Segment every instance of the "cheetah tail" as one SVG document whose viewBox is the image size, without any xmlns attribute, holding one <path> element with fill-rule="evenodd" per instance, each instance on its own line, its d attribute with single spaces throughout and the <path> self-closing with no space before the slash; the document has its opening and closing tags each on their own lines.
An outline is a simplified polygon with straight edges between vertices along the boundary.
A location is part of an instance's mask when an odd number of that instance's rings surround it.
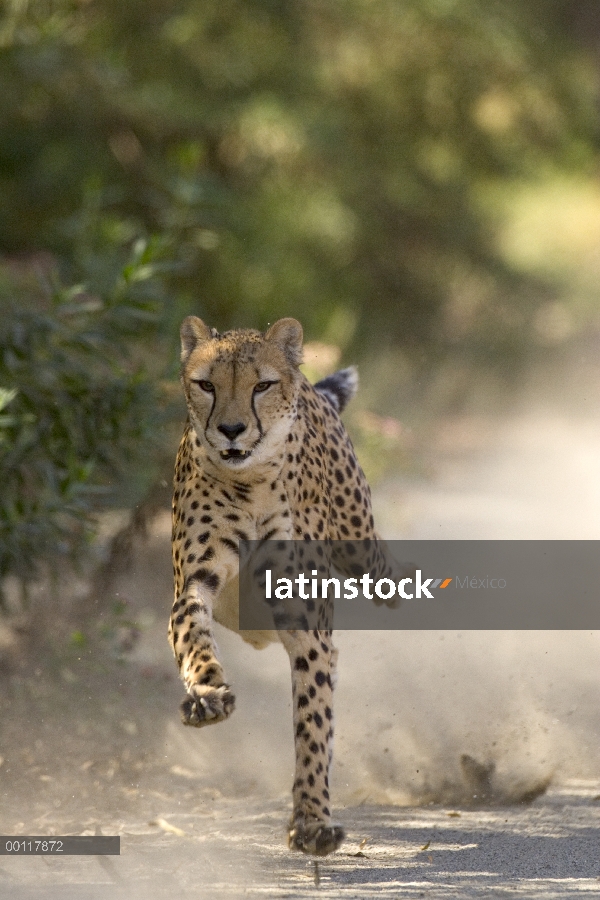
<svg viewBox="0 0 600 900">
<path fill-rule="evenodd" d="M 334 406 L 338 412 L 343 411 L 347 404 L 357 392 L 358 386 L 358 372 L 355 366 L 342 369 L 316 383 L 313 388 L 327 397 Z"/>
</svg>

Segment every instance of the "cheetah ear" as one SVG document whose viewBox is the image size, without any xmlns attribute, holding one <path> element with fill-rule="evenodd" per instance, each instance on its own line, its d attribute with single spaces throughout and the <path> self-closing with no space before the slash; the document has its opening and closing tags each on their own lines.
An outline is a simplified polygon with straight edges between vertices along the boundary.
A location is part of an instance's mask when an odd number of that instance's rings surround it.
<svg viewBox="0 0 600 900">
<path fill-rule="evenodd" d="M 205 341 L 211 338 L 211 331 L 200 318 L 193 316 L 189 316 L 184 319 L 180 330 L 181 344 L 181 360 L 185 361 L 195 348 L 198 343 Z"/>
<path fill-rule="evenodd" d="M 299 366 L 302 362 L 303 354 L 302 348 L 303 332 L 301 324 L 295 318 L 283 318 L 274 323 L 265 334 L 265 340 L 273 342 L 282 349 L 290 363 L 295 366 Z"/>
</svg>

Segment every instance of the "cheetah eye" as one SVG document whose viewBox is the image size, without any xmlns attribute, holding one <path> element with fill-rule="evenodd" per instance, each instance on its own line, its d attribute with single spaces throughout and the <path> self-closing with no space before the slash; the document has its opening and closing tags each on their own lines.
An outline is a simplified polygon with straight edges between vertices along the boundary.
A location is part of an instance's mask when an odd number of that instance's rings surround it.
<svg viewBox="0 0 600 900">
<path fill-rule="evenodd" d="M 254 388 L 254 393 L 260 393 L 264 392 L 276 382 L 270 381 L 263 381 L 256 384 Z"/>
<path fill-rule="evenodd" d="M 200 380 L 195 383 L 203 390 L 208 393 L 215 393 L 215 387 L 213 383 L 209 381 L 204 380 Z"/>
</svg>

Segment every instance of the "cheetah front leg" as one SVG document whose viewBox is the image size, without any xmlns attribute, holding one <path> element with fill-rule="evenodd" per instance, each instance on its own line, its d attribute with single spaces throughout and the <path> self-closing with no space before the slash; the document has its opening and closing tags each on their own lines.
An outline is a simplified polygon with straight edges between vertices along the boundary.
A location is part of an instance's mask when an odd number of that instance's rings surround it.
<svg viewBox="0 0 600 900">
<path fill-rule="evenodd" d="M 320 856 L 324 856 L 337 849 L 345 837 L 341 826 L 331 825 L 329 785 L 329 773 L 333 749 L 333 689 L 337 654 L 329 632 L 289 632 L 280 632 L 280 637 L 289 655 L 292 673 L 293 717 L 296 762 L 293 789 L 293 808 L 288 839 L 289 848 Z"/>
<path fill-rule="evenodd" d="M 212 589 L 195 580 L 190 580 L 184 588 L 182 595 L 174 601 L 169 629 L 169 637 L 178 664 L 180 676 L 187 690 L 187 696 L 180 706 L 183 724 L 199 727 L 216 723 L 229 717 L 235 707 L 235 697 L 225 679 L 212 630 Z"/>
</svg>

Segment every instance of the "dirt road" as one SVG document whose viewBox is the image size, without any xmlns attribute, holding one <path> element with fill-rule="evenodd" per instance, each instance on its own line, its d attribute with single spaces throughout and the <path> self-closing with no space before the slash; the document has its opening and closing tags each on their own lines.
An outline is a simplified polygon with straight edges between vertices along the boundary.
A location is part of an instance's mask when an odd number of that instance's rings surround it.
<svg viewBox="0 0 600 900">
<path fill-rule="evenodd" d="M 0 858 L 0 897 L 15 900 L 99 900 L 271 896 L 476 898 L 509 896 L 555 898 L 581 893 L 600 897 L 600 673 L 597 633 L 341 633 L 333 805 L 349 836 L 341 851 L 320 863 L 289 853 L 283 844 L 293 763 L 288 661 L 278 646 L 258 652 L 221 630 L 218 640 L 239 702 L 233 718 L 220 726 L 197 731 L 180 726 L 177 709 L 181 694 L 164 632 L 171 588 L 167 519 L 161 518 L 116 589 L 142 630 L 133 652 L 112 657 L 77 642 L 59 664 L 43 660 L 3 681 L 0 711 L 0 830 L 3 834 L 120 833 L 121 857 Z M 600 532 L 600 418 L 531 406 L 501 421 L 472 417 L 441 424 L 432 450 L 428 478 L 392 481 L 376 492 L 376 510 L 388 537 L 499 537 L 596 538 Z M 480 808 L 464 757 L 488 772 L 496 802 Z M 549 790 L 529 804 L 509 802 L 547 782 Z"/>
</svg>

